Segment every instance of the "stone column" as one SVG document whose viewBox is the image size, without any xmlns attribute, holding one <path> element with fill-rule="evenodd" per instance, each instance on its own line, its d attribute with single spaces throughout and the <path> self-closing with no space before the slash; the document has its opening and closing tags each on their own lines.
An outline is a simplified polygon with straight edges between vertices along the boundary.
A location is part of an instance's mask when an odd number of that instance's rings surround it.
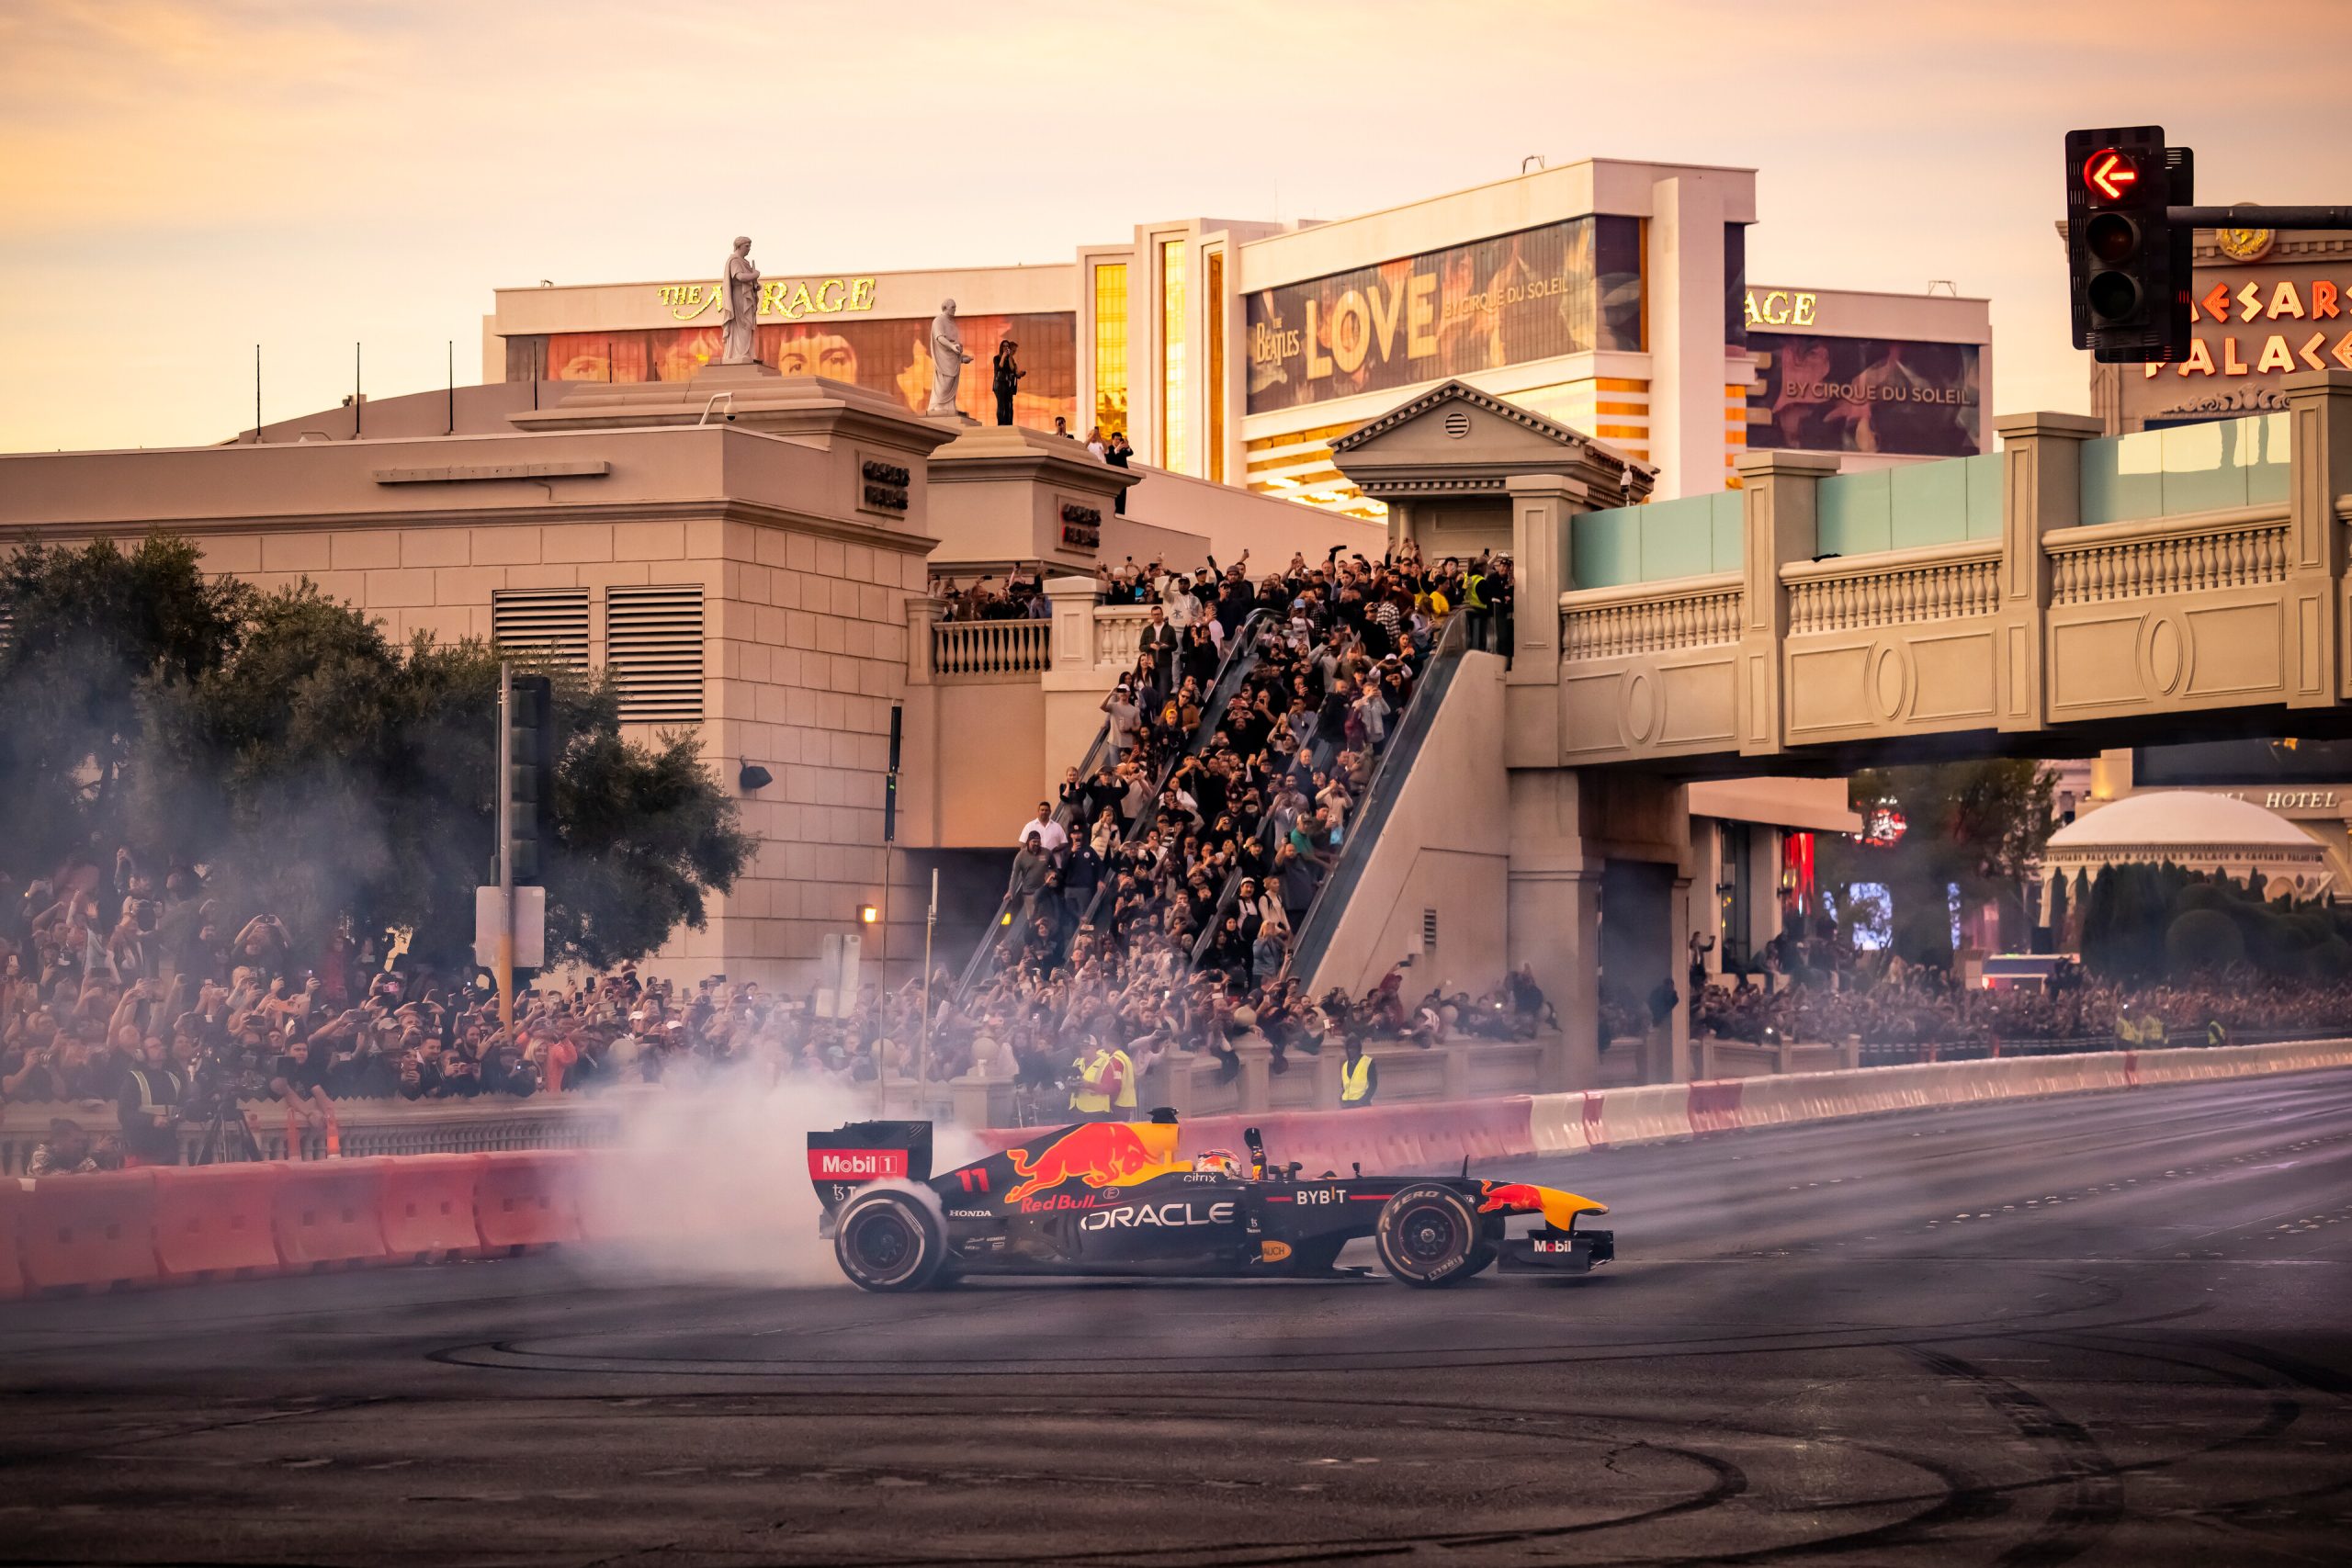
<svg viewBox="0 0 2352 1568">
<path fill-rule="evenodd" d="M 1260 1113 L 1269 1109 L 1272 1047 L 1263 1035 L 1252 1031 L 1233 1039 L 1233 1048 L 1240 1066 L 1238 1084 L 1240 1112 L 1251 1114 Z"/>
<path fill-rule="evenodd" d="M 1713 938 L 1713 943 L 1702 960 L 1709 975 L 1721 975 L 1727 934 L 1724 920 L 1722 901 L 1718 888 L 1729 880 L 1722 855 L 1723 831 L 1715 819 L 1692 818 L 1690 825 L 1695 903 L 1692 911 L 1692 929 L 1702 939 Z M 1687 979 L 1687 956 L 1677 971 L 1679 985 Z"/>
<path fill-rule="evenodd" d="M 933 683 L 933 628 L 940 611 L 939 604 L 926 595 L 910 595 L 903 602 L 909 635 L 907 680 L 910 685 L 928 685 Z"/>
<path fill-rule="evenodd" d="M 1600 910 L 1600 869 L 1597 863 L 1588 867 L 1512 871 L 1509 890 L 1510 966 L 1532 965 L 1536 980 L 1562 1021 L 1565 1088 L 1592 1087 L 1599 1080 L 1599 929 Z"/>
<path fill-rule="evenodd" d="M 963 1126 L 994 1127 L 1007 1125 L 1011 1116 L 1011 1099 L 1013 1083 L 1011 1078 L 996 1078 L 976 1071 L 952 1080 L 949 1086 L 950 1100 L 956 1121 Z"/>
<path fill-rule="evenodd" d="M 1665 973 L 1673 978 L 1677 994 L 1680 998 L 1665 1028 L 1666 1081 L 1681 1082 L 1691 1078 L 1690 1023 L 1693 1001 L 1687 977 L 1687 944 L 1690 925 L 1691 879 L 1686 874 L 1679 874 L 1672 883 L 1668 902 L 1668 933 L 1671 949 Z"/>
<path fill-rule="evenodd" d="M 1383 497 L 1387 512 L 1387 530 L 1388 548 L 1393 555 L 1404 543 L 1413 537 L 1412 500 L 1401 497 Z"/>
<path fill-rule="evenodd" d="M 1511 513 L 1515 601 L 1511 665 L 1507 674 L 1505 746 L 1507 766 L 1555 767 L 1560 758 L 1560 595 L 1570 587 L 1570 517 L 1589 508 L 1584 485 L 1558 473 L 1508 476 L 1505 484 Z"/>
<path fill-rule="evenodd" d="M 1759 824 L 1753 824 L 1748 838 L 1747 863 L 1743 868 L 1743 896 L 1747 898 L 1751 961 L 1759 956 L 1764 946 L 1781 932 L 1781 910 L 1779 882 L 1781 864 L 1781 830 Z"/>
<path fill-rule="evenodd" d="M 1736 463 L 1743 488 L 1743 598 L 1735 705 L 1738 741 L 1742 755 L 1770 756 L 1782 750 L 1785 733 L 1784 662 L 1788 597 L 1779 570 L 1792 561 L 1809 560 L 1817 551 L 1817 490 L 1820 479 L 1836 471 L 1837 458 L 1821 455 L 1772 451 L 1743 455 Z"/>
<path fill-rule="evenodd" d="M 1312 1072 L 1315 1081 L 1314 1109 L 1322 1110 L 1336 1107 L 1340 1102 L 1344 1049 L 1340 1043 L 1330 1043 L 1315 1055 L 1291 1055 L 1292 1072 L 1299 1071 L 1303 1064 Z"/>
<path fill-rule="evenodd" d="M 1447 1101 L 1470 1099 L 1471 1066 L 1471 1052 L 1478 1047 L 1473 1040 L 1466 1036 L 1444 1043 L 1437 1048 L 1442 1054 L 1442 1095 Z"/>
<path fill-rule="evenodd" d="M 2283 379 L 2290 428 L 2290 647 L 2295 650 L 2290 706 L 2327 705 L 2352 693 L 2352 639 L 2345 638 L 2342 628 L 2352 622 L 2352 607 L 2346 604 L 2345 525 L 2336 515 L 2337 502 L 2352 491 L 2352 370 L 2296 371 Z"/>
<path fill-rule="evenodd" d="M 1997 728 L 2005 731 L 2040 731 L 2047 725 L 2047 615 L 2052 569 L 2041 541 L 2046 532 L 2080 524 L 2081 444 L 2102 434 L 2101 421 L 2064 413 L 2035 412 L 1995 419 L 1993 427 L 2001 439 L 2003 542 L 1998 585 L 1999 630 L 1996 652 Z"/>
<path fill-rule="evenodd" d="M 1092 578 L 1071 576 L 1050 579 L 1044 587 L 1051 606 L 1050 668 L 1057 671 L 1092 671 L 1095 661 L 1096 583 Z"/>
</svg>

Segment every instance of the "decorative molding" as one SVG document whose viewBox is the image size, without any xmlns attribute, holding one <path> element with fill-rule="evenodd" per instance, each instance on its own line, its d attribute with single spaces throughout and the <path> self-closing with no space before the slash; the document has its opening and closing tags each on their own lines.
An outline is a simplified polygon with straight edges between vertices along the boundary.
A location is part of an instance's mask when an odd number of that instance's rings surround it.
<svg viewBox="0 0 2352 1568">
<path fill-rule="evenodd" d="M 1614 449 L 1534 412 L 1456 380 L 1448 380 L 1351 432 L 1329 443 L 1334 455 L 1352 449 L 1381 434 L 1397 429 L 1450 402 L 1464 402 L 1566 447 L 1599 446 L 1625 461 Z"/>
<path fill-rule="evenodd" d="M 134 539 L 157 531 L 201 536 L 240 534 L 350 533 L 374 530 L 654 522 L 739 522 L 927 556 L 942 542 L 928 535 L 823 516 L 745 500 L 689 500 L 544 502 L 535 505 L 364 513 L 349 512 L 285 513 L 247 517 L 158 517 L 132 521 L 13 524 L 11 535 L 45 540 Z"/>
</svg>

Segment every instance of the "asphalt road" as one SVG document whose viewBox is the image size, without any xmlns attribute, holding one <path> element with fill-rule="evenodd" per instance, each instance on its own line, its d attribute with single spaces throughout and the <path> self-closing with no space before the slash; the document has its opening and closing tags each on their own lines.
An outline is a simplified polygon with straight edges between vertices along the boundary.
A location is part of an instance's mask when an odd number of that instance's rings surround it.
<svg viewBox="0 0 2352 1568">
<path fill-rule="evenodd" d="M 1609 1201 L 1622 1260 L 1587 1281 L 1485 1278 L 1454 1292 L 1418 1292 L 1384 1281 L 1180 1285 L 979 1283 L 929 1296 L 616 1281 L 560 1256 L 0 1307 L 0 1561 L 722 1564 L 1488 1562 L 2342 1563 L 2352 1542 L 2352 1073 L 2327 1073 L 1915 1114 L 1503 1167 Z"/>
</svg>

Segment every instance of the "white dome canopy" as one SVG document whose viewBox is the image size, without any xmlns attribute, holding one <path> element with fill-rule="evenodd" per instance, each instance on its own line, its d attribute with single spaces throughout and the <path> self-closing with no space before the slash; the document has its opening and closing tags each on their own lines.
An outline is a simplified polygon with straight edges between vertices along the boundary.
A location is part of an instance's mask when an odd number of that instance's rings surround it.
<svg viewBox="0 0 2352 1568">
<path fill-rule="evenodd" d="M 2050 837 L 2050 849 L 2085 851 L 2114 846 L 2261 846 L 2308 852 L 2312 858 L 2323 858 L 2324 851 L 2298 827 L 2255 803 L 2222 795 L 2185 790 L 2140 793 L 2085 813 Z"/>
<path fill-rule="evenodd" d="M 2283 891 L 2306 899 L 2324 892 L 2333 877 L 2324 847 L 2295 824 L 2250 801 L 2222 795 L 2188 790 L 2165 790 L 2134 795 L 2086 812 L 2052 835 L 2044 851 L 2042 874 L 2045 883 L 2090 874 L 2109 864 L 2170 863 L 2201 874 L 2222 874 L 2243 883 L 2258 874 L 2273 897 Z"/>
</svg>

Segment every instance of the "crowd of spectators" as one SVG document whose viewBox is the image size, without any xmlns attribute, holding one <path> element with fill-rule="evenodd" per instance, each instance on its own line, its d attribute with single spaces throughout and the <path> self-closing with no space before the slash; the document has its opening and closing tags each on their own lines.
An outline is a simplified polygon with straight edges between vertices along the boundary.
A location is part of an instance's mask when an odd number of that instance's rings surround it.
<svg viewBox="0 0 2352 1568">
<path fill-rule="evenodd" d="M 1847 964 L 1803 966 L 1776 988 L 1765 978 L 1742 976 L 1694 990 L 1692 1033 L 1755 1043 L 1771 1033 L 1791 1041 L 1832 1042 L 1857 1035 L 1866 1045 L 1986 1045 L 1996 1042 L 2099 1042 L 2196 1043 L 2249 1034 L 2340 1032 L 2352 1027 L 2352 978 L 2332 982 L 2264 976 L 2249 968 L 2195 983 L 2120 986 L 2099 981 L 2071 964 L 2060 965 L 2048 986 L 1987 987 L 1956 985 L 1947 970 L 1880 953 Z"/>
<path fill-rule="evenodd" d="M 0 908 L 0 1105 L 49 1108 L 51 1136 L 35 1153 L 33 1173 L 177 1162 L 193 1143 L 203 1159 L 251 1157 L 254 1116 L 285 1116 L 290 1131 L 310 1140 L 334 1125 L 339 1102 L 356 1100 L 431 1101 L 576 1092 L 615 1083 L 702 1082 L 734 1066 L 756 1063 L 773 1080 L 789 1075 L 844 1082 L 874 1076 L 876 1041 L 915 1037 L 919 985 L 896 997 L 868 994 L 842 1019 L 818 1019 L 813 997 L 780 997 L 712 975 L 689 989 L 628 966 L 526 992 L 507 1029 L 488 974 L 469 965 L 443 971 L 410 953 L 401 934 L 356 938 L 347 925 L 302 952 L 276 916 L 262 913 L 233 923 L 194 870 L 176 868 L 159 883 L 123 852 L 111 868 L 80 863 L 31 884 Z"/>
<path fill-rule="evenodd" d="M 1235 1041 L 1257 1031 L 1277 1059 L 1350 1035 L 1418 1039 L 1533 1032 L 1550 1010 L 1525 973 L 1476 998 L 1447 983 L 1408 994 L 1402 965 L 1364 997 L 1306 997 L 1287 969 L 1293 931 L 1345 844 L 1383 746 L 1409 703 L 1445 620 L 1475 597 L 1492 624 L 1510 593 L 1506 562 L 1424 562 L 1409 548 L 1376 563 L 1339 554 L 1257 575 L 1242 561 L 1188 573 L 1127 566 L 1102 573 L 1106 601 L 1151 606 L 1136 664 L 1105 701 L 1107 753 L 1085 777 L 1075 769 L 1019 838 L 1009 910 L 963 994 L 944 971 L 933 976 L 927 1052 L 921 979 L 820 1015 L 815 995 L 785 996 L 710 976 L 688 991 L 628 967 L 526 993 L 506 1029 L 487 976 L 471 966 L 440 970 L 407 953 L 405 939 L 341 930 L 300 946 L 275 915 L 227 909 L 193 867 L 156 876 L 130 854 L 62 866 L 0 906 L 0 1104 L 51 1107 L 58 1115 L 44 1169 L 177 1160 L 195 1124 L 212 1156 L 230 1157 L 255 1104 L 311 1128 L 331 1124 L 343 1100 L 431 1100 L 575 1092 L 612 1083 L 697 1081 L 735 1067 L 851 1085 L 888 1070 L 948 1079 L 977 1069 L 1044 1089 L 1065 1081 L 1090 1047 L 1127 1051 L 1136 1077 L 1164 1052 L 1209 1052 L 1231 1066 Z M 1043 585 L 1017 575 L 1001 593 L 983 582 L 952 593 L 956 615 L 998 615 Z M 1255 657 L 1213 714 L 1220 670 L 1246 638 Z"/>
<path fill-rule="evenodd" d="M 1106 753 L 1090 773 L 1069 770 L 1058 795 L 1022 826 L 1003 914 L 967 985 L 934 1023 L 934 1042 L 951 1068 L 977 1066 L 1043 1087 L 1096 1050 L 1125 1050 L 1138 1075 L 1167 1052 L 1210 1052 L 1233 1070 L 1235 1040 L 1254 1032 L 1270 1043 L 1275 1068 L 1336 1037 L 1370 1032 L 1434 1043 L 1451 1032 L 1531 1033 L 1548 1010 L 1526 974 L 1478 999 L 1442 983 L 1408 1000 L 1400 966 L 1364 998 L 1306 996 L 1288 968 L 1293 933 L 1339 859 L 1383 748 L 1409 703 L 1446 618 L 1475 596 L 1492 623 L 1508 599 L 1509 565 L 1483 558 L 1427 563 L 1409 547 L 1377 563 L 1334 550 L 1318 565 L 1295 555 L 1284 570 L 1255 575 L 1247 560 L 1170 573 L 1158 562 L 1102 569 L 1097 590 L 1106 603 L 1148 606 L 1136 660 L 1104 701 Z"/>
</svg>

